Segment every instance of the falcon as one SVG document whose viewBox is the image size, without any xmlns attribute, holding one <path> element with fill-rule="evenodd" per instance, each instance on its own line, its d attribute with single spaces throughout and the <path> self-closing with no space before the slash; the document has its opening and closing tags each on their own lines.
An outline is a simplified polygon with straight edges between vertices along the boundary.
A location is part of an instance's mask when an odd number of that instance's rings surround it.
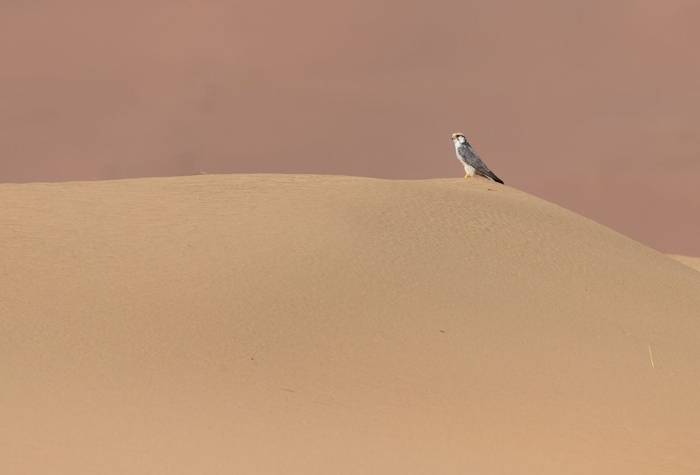
<svg viewBox="0 0 700 475">
<path fill-rule="evenodd" d="M 504 182 L 489 169 L 472 147 L 463 134 L 459 133 L 452 133 L 452 139 L 458 160 L 463 164 L 466 173 L 464 178 L 466 179 L 475 175 L 481 176 L 496 182 L 503 184 Z"/>
</svg>

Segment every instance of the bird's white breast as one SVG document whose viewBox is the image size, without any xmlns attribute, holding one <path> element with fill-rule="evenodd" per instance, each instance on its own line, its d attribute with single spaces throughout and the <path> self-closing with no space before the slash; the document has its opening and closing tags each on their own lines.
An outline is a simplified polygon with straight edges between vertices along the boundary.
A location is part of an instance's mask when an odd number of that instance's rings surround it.
<svg viewBox="0 0 700 475">
<path fill-rule="evenodd" d="M 456 140 L 452 143 L 454 144 L 455 152 L 457 159 L 463 164 L 465 171 L 468 176 L 474 176 L 475 174 L 475 168 L 465 162 L 463 157 L 459 154 L 459 148 L 461 144 L 457 141 Z"/>
</svg>

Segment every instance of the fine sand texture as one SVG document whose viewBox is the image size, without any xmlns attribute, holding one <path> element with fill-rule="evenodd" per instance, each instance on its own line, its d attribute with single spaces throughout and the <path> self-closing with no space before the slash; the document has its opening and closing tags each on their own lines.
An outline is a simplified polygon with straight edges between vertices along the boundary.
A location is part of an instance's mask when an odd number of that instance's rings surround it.
<svg viewBox="0 0 700 475">
<path fill-rule="evenodd" d="M 670 257 L 679 261 L 696 270 L 700 271 L 700 257 L 694 257 L 678 255 L 670 255 Z"/>
<path fill-rule="evenodd" d="M 213 175 L 120 181 L 0 185 L 0 237 L 0 472 L 10 474 L 534 474 L 687 475 L 700 473 L 700 273 L 592 221 L 517 190 L 478 179 L 399 181 L 333 176 L 271 175 Z"/>
</svg>

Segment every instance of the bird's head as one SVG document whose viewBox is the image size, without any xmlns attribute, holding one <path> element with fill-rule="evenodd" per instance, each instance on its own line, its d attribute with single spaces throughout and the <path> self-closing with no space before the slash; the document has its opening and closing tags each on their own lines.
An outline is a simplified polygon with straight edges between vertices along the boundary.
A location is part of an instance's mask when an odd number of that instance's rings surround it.
<svg viewBox="0 0 700 475">
<path fill-rule="evenodd" d="M 462 146 L 460 145 L 468 144 L 466 137 L 461 133 L 453 133 L 451 137 L 453 142 L 456 146 Z"/>
</svg>

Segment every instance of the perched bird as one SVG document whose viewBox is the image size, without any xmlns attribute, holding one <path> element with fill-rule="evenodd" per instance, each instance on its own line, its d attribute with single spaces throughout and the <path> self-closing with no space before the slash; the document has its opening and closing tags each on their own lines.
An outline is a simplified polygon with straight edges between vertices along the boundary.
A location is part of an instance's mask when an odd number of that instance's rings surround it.
<svg viewBox="0 0 700 475">
<path fill-rule="evenodd" d="M 452 139 L 457 157 L 463 165 L 466 173 L 465 178 L 471 177 L 475 175 L 481 176 L 502 184 L 505 183 L 489 169 L 472 147 L 463 134 L 459 133 L 452 133 Z"/>
</svg>

